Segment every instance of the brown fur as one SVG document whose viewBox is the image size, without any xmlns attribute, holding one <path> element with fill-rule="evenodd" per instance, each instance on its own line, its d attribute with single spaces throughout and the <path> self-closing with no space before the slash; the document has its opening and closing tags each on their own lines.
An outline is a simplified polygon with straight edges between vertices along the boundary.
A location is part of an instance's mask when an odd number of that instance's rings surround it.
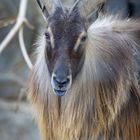
<svg viewBox="0 0 140 140">
<path fill-rule="evenodd" d="M 139 21 L 124 20 L 124 21 L 108 17 L 109 18 L 104 17 L 103 19 L 99 19 L 94 23 L 91 26 L 88 30 L 88 38 L 85 51 L 85 61 L 82 70 L 74 80 L 71 88 L 67 94 L 63 97 L 56 97 L 53 93 L 50 81 L 50 77 L 44 56 L 44 48 L 42 43 L 40 50 L 38 48 L 38 55 L 36 63 L 31 73 L 29 84 L 29 98 L 35 110 L 35 116 L 37 120 L 43 140 L 105 140 L 136 140 L 140 139 L 140 94 L 137 77 L 138 71 L 138 62 L 140 42 L 140 26 Z"/>
</svg>

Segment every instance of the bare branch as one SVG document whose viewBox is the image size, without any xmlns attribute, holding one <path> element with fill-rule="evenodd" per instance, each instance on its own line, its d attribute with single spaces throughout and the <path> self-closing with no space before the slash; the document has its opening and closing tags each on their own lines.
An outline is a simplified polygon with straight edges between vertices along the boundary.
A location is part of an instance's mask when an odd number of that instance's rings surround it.
<svg viewBox="0 0 140 140">
<path fill-rule="evenodd" d="M 28 28 L 32 30 L 34 30 L 34 26 L 26 19 L 25 18 L 25 23 Z"/>
<path fill-rule="evenodd" d="M 12 28 L 8 34 L 2 42 L 0 46 L 0 53 L 2 53 L 2 52 L 6 47 L 15 35 L 18 31 L 24 22 L 25 18 L 25 16 L 26 12 L 25 14 L 26 10 L 25 12 L 27 5 L 27 0 L 21 0 L 20 5 L 18 18 L 16 23 L 13 28 Z"/>
<path fill-rule="evenodd" d="M 19 41 L 21 46 L 21 50 L 23 54 L 24 58 L 26 62 L 30 69 L 31 67 L 32 69 L 32 64 L 27 53 L 24 42 L 23 35 L 23 25 L 26 25 L 32 29 L 33 29 L 33 26 L 27 21 L 26 16 L 27 6 L 28 0 L 21 0 L 20 3 L 19 12 L 16 24 L 14 26 L 10 31 L 6 37 L 4 39 L 0 45 L 0 55 L 2 52 L 10 42 L 17 33 L 19 32 Z"/>
<path fill-rule="evenodd" d="M 14 24 L 16 21 L 16 17 L 14 16 L 15 17 L 11 17 L 3 19 L 0 20 L 0 28 L 1 28 Z"/>
<path fill-rule="evenodd" d="M 18 112 L 21 104 L 22 99 L 26 96 L 26 89 L 24 88 L 23 87 L 20 91 L 19 95 L 17 99 L 17 103 L 15 108 L 15 112 Z"/>
<path fill-rule="evenodd" d="M 22 24 L 22 23 L 17 22 L 8 34 L 2 42 L 0 46 L 0 53 L 2 53 L 2 52 L 13 38 L 18 31 Z"/>
<path fill-rule="evenodd" d="M 25 60 L 25 61 L 30 69 L 32 69 L 33 66 L 27 53 L 24 41 L 23 32 L 23 27 L 21 27 L 19 33 L 19 40 L 20 46 L 23 56 Z"/>
</svg>

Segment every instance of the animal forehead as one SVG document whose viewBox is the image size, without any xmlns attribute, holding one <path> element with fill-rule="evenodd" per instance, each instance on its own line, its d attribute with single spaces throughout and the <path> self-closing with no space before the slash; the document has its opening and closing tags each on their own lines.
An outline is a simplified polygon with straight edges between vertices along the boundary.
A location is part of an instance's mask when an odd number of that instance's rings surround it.
<svg viewBox="0 0 140 140">
<path fill-rule="evenodd" d="M 56 21 L 54 20 L 61 21 L 65 20 L 68 21 L 73 21 L 74 19 L 75 23 L 77 20 L 77 22 L 81 20 L 82 19 L 81 14 L 77 11 L 75 11 L 71 13 L 69 12 L 71 11 L 65 8 L 65 12 L 61 10 L 58 8 L 57 8 L 53 14 L 52 14 L 50 19 Z"/>
<path fill-rule="evenodd" d="M 51 28 L 52 34 L 53 34 L 55 38 L 60 38 L 65 37 L 65 38 L 70 36 L 73 37 L 78 37 L 78 36 L 84 29 L 84 24 L 82 23 L 82 19 L 81 21 L 78 19 L 70 19 L 67 17 L 59 17 L 59 19 L 53 19 L 52 22 L 51 22 L 49 27 Z"/>
<path fill-rule="evenodd" d="M 81 14 L 75 13 L 71 15 L 67 12 L 65 13 L 58 12 L 53 15 L 52 16 L 50 19 L 50 25 L 52 29 L 57 30 L 55 29 L 60 29 L 62 31 L 72 29 L 76 29 L 74 28 L 80 29 L 84 27 L 84 23 L 82 17 L 79 15 Z"/>
</svg>

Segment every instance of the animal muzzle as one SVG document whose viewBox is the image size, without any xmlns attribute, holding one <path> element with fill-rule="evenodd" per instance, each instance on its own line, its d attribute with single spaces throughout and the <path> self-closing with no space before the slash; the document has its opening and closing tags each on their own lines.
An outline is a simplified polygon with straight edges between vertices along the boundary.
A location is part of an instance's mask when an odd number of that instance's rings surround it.
<svg viewBox="0 0 140 140">
<path fill-rule="evenodd" d="M 65 95 L 67 91 L 68 91 L 71 86 L 72 81 L 72 77 L 71 74 L 67 75 L 64 74 L 60 75 L 62 74 L 57 74 L 53 73 L 51 78 L 51 82 L 53 90 L 55 95 L 60 96 L 61 96 Z"/>
</svg>

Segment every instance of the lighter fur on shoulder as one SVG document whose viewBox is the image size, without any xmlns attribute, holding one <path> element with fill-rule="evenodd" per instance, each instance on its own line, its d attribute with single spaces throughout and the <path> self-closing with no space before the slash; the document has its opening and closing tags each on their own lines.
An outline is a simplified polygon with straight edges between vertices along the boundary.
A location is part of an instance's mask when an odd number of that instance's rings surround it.
<svg viewBox="0 0 140 140">
<path fill-rule="evenodd" d="M 135 65 L 133 64 L 134 60 L 134 55 L 131 50 L 138 50 L 140 45 L 138 40 L 135 35 L 135 33 L 138 29 L 140 32 L 140 27 L 139 22 L 128 20 L 121 21 L 116 18 L 108 17 L 104 17 L 103 19 L 99 19 L 89 27 L 88 32 L 88 39 L 85 46 L 85 61 L 83 67 L 78 75 L 74 80 L 71 88 L 67 94 L 63 97 L 59 98 L 54 95 L 53 92 L 50 81 L 50 76 L 45 60 L 45 56 L 44 54 L 46 45 L 45 43 L 45 39 L 43 35 L 40 37 L 39 46 L 36 51 L 37 55 L 37 59 L 34 68 L 31 73 L 29 84 L 29 99 L 32 103 L 35 110 L 35 116 L 38 122 L 41 132 L 43 140 L 95 140 L 101 136 L 105 139 L 109 138 L 108 134 L 111 127 L 114 122 L 121 111 L 123 107 L 125 107 L 129 101 L 130 96 L 129 89 L 132 83 L 137 89 L 137 81 L 134 74 Z"/>
</svg>

